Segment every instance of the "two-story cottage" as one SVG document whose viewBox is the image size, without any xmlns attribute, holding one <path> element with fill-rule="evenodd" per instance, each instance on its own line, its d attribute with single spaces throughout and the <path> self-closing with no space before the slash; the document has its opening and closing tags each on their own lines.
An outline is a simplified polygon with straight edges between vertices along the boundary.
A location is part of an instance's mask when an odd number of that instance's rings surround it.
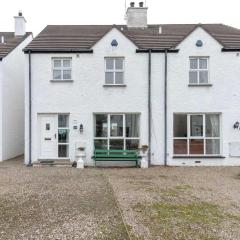
<svg viewBox="0 0 240 240">
<path fill-rule="evenodd" d="M 25 57 L 22 50 L 32 39 L 32 34 L 25 31 L 25 20 L 20 11 L 19 15 L 15 17 L 15 32 L 0 32 L 0 161 L 15 157 L 24 153 L 24 75 Z"/>
<path fill-rule="evenodd" d="M 25 160 L 26 164 L 47 160 L 57 161 L 62 160 L 75 161 L 76 146 L 80 143 L 86 147 L 86 165 L 92 165 L 92 156 L 94 149 L 135 149 L 144 144 L 149 145 L 149 160 L 152 165 L 240 165 L 240 133 L 239 129 L 240 113 L 238 107 L 240 96 L 238 88 L 240 73 L 240 30 L 221 24 L 177 24 L 151 25 L 147 24 L 147 9 L 141 2 L 137 8 L 133 4 L 127 10 L 127 25 L 101 25 L 47 26 L 25 49 L 28 68 L 26 74 L 26 107 Z"/>
</svg>

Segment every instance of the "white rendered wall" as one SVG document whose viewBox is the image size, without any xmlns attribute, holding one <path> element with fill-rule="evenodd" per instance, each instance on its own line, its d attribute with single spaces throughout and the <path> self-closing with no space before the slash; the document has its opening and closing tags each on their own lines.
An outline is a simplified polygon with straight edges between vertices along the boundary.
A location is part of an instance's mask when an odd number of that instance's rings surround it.
<svg viewBox="0 0 240 240">
<path fill-rule="evenodd" d="M 26 39 L 7 56 L 3 59 L 2 64 L 3 77 L 2 86 L 2 126 L 2 160 L 9 159 L 24 153 L 24 70 L 25 58 L 24 54 L 22 50 L 31 40 L 33 36 L 30 36 Z"/>
<path fill-rule="evenodd" d="M 39 139 L 38 132 L 39 130 L 37 113 L 70 113 L 70 158 L 73 162 L 75 158 L 75 142 L 86 142 L 87 153 L 86 164 L 92 164 L 91 158 L 93 151 L 94 123 L 93 113 L 140 113 L 141 144 L 147 144 L 148 135 L 147 124 L 148 119 L 147 112 L 147 92 L 148 60 L 147 55 L 136 54 L 136 46 L 117 30 L 114 29 L 93 47 L 94 54 L 80 54 L 78 58 L 76 54 L 32 54 L 32 153 L 32 160 L 37 161 L 39 154 Z M 104 87 L 105 76 L 104 67 L 104 57 L 117 56 L 125 58 L 125 81 L 126 87 Z M 52 78 L 52 64 L 51 57 L 72 57 L 72 68 L 73 82 L 65 83 L 67 82 L 49 82 Z M 26 72 L 26 126 L 28 125 L 28 72 Z M 79 124 L 83 124 L 84 131 L 81 135 L 78 130 L 73 130 L 73 122 L 75 119 Z M 118 47 L 115 49 L 110 45 L 113 39 L 118 40 Z M 25 163 L 28 163 L 28 144 L 26 144 L 25 150 Z M 28 128 L 26 127 L 26 143 L 28 142 Z"/>
<path fill-rule="evenodd" d="M 2 161 L 2 83 L 3 79 L 2 74 L 3 76 L 2 67 L 2 61 L 0 61 L 0 161 Z"/>
</svg>

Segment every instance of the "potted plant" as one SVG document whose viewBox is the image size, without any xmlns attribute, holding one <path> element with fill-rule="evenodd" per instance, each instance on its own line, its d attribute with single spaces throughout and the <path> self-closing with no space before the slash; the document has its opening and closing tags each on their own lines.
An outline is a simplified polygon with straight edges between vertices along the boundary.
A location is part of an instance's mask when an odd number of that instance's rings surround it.
<svg viewBox="0 0 240 240">
<path fill-rule="evenodd" d="M 149 148 L 148 145 L 143 145 L 139 148 L 141 153 L 141 159 L 142 157 L 141 162 L 141 168 L 148 168 L 148 164 L 147 153 Z"/>
</svg>

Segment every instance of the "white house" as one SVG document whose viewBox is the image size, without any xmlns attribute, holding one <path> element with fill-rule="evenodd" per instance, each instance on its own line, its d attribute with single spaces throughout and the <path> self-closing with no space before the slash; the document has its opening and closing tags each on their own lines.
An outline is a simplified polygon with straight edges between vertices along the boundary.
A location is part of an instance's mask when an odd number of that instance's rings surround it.
<svg viewBox="0 0 240 240">
<path fill-rule="evenodd" d="M 141 3 L 137 8 L 132 4 L 127 11 L 127 25 L 101 25 L 47 26 L 25 49 L 27 65 L 26 82 L 25 163 L 30 164 L 49 160 L 57 162 L 62 159 L 71 162 L 75 160 L 76 147 L 83 144 L 86 148 L 85 165 L 93 165 L 92 157 L 94 149 L 136 149 L 141 145 L 149 145 L 149 162 L 153 165 L 240 165 L 240 113 L 239 109 L 240 95 L 238 88 L 240 76 L 240 30 L 221 24 L 177 24 L 151 25 L 147 24 L 147 8 Z"/>
<path fill-rule="evenodd" d="M 24 153 L 24 75 L 25 57 L 22 50 L 32 39 L 32 34 L 25 31 L 25 20 L 20 11 L 19 15 L 15 17 L 15 32 L 0 32 L 0 161 L 15 157 Z"/>
</svg>

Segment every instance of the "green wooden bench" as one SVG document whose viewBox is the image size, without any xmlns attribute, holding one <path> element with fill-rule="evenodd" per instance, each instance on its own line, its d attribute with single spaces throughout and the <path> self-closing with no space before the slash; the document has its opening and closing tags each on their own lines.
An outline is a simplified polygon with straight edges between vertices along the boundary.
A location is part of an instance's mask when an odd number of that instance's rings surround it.
<svg viewBox="0 0 240 240">
<path fill-rule="evenodd" d="M 95 168 L 96 166 L 96 162 L 99 161 L 134 161 L 136 164 L 136 168 L 138 165 L 138 160 L 140 157 L 137 150 L 96 150 L 98 149 L 94 150 L 94 154 L 92 158 L 95 162 Z"/>
</svg>

